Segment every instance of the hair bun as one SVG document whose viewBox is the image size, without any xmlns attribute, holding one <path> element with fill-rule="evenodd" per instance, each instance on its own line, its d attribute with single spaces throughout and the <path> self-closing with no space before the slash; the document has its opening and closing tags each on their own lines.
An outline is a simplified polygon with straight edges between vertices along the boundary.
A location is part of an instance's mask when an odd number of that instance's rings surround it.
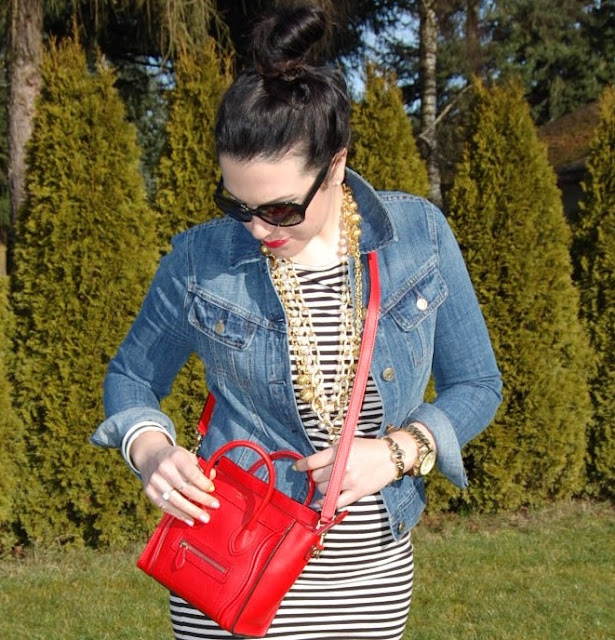
<svg viewBox="0 0 615 640">
<path fill-rule="evenodd" d="M 326 17 L 322 8 L 316 5 L 304 5 L 297 8 L 280 9 L 265 18 L 257 24 L 253 32 L 252 51 L 254 67 L 259 74 L 267 78 L 288 81 L 296 80 L 304 75 L 309 62 L 309 55 L 312 48 L 324 36 L 326 25 Z"/>
</svg>

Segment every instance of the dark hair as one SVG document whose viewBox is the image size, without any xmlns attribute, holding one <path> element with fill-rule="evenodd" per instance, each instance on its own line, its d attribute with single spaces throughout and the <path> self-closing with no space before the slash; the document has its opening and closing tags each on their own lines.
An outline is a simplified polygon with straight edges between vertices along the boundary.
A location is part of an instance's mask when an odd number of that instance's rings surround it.
<svg viewBox="0 0 615 640">
<path fill-rule="evenodd" d="M 223 97 L 218 112 L 215 130 L 217 153 L 229 155 L 238 160 L 250 160 L 256 158 L 277 158 L 296 147 L 304 156 L 307 168 L 321 168 L 329 162 L 336 152 L 348 145 L 350 104 L 346 83 L 341 73 L 329 67 L 312 63 L 309 58 L 314 45 L 323 37 L 326 27 L 326 17 L 322 9 L 314 5 L 304 5 L 294 9 L 280 9 L 260 21 L 253 30 L 252 49 L 253 64 L 238 76 Z"/>
</svg>

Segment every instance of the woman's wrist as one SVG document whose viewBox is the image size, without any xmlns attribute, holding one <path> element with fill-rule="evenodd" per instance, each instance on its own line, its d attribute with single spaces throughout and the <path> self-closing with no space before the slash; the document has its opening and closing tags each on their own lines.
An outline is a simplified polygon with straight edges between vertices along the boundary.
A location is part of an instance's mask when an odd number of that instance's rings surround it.
<svg viewBox="0 0 615 640">
<path fill-rule="evenodd" d="M 144 430 L 136 435 L 131 444 L 126 461 L 139 473 L 146 461 L 156 452 L 165 447 L 174 446 L 174 442 L 166 431 L 157 429 Z"/>
<path fill-rule="evenodd" d="M 396 467 L 397 473 L 395 480 L 400 479 L 399 474 L 401 471 L 400 459 L 403 464 L 404 474 L 421 475 L 414 470 L 421 455 L 425 442 L 427 442 L 435 460 L 436 446 L 434 436 L 427 427 L 421 423 L 414 422 L 402 427 L 396 427 L 392 425 L 387 428 L 387 435 L 382 439 L 390 440 L 394 443 L 389 445 L 390 455 L 392 464 Z M 412 432 L 416 429 L 419 433 L 417 434 Z M 407 431 L 408 425 L 412 427 Z"/>
<path fill-rule="evenodd" d="M 428 441 L 431 449 L 437 454 L 437 446 L 434 437 L 432 433 L 424 424 L 419 422 L 414 421 L 408 424 L 408 426 L 412 426 L 419 430 L 425 437 Z M 403 430 L 403 427 L 400 428 Z"/>
<path fill-rule="evenodd" d="M 398 446 L 404 454 L 404 475 L 411 471 L 416 461 L 418 454 L 418 447 L 413 437 L 409 434 L 399 429 L 392 430 L 387 434 Z"/>
<path fill-rule="evenodd" d="M 406 471 L 406 457 L 405 450 L 401 448 L 396 440 L 388 435 L 386 435 L 381 438 L 387 445 L 391 462 L 394 466 L 395 470 L 395 475 L 392 482 L 401 480 Z"/>
</svg>

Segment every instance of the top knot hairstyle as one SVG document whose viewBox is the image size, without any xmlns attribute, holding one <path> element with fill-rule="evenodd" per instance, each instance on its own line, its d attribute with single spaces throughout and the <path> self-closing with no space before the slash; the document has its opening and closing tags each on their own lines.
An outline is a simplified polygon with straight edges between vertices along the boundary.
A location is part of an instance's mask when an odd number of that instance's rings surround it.
<svg viewBox="0 0 615 640">
<path fill-rule="evenodd" d="M 252 33 L 252 65 L 239 75 L 224 95 L 218 111 L 215 132 L 218 155 L 227 154 L 237 160 L 244 161 L 255 159 L 277 159 L 292 150 L 303 155 L 308 169 L 320 169 L 326 166 L 337 152 L 348 146 L 350 134 L 349 126 L 350 102 L 345 80 L 337 70 L 315 63 L 312 59 L 313 48 L 323 37 L 327 28 L 326 14 L 318 5 L 305 4 L 295 8 L 280 9 L 268 15 L 257 24 Z"/>
<path fill-rule="evenodd" d="M 313 47 L 324 35 L 326 27 L 325 13 L 318 7 L 306 6 L 293 11 L 287 9 L 278 14 L 271 14 L 260 22 L 254 29 L 252 43 L 252 53 L 255 70 L 265 78 L 278 79 L 285 81 L 293 81 L 306 71 L 306 65 Z"/>
</svg>

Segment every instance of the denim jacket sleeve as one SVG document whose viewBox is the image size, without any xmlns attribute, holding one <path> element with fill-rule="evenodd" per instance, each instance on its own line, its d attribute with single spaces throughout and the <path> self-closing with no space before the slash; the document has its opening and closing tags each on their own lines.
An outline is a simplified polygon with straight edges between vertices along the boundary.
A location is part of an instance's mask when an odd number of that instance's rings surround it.
<svg viewBox="0 0 615 640">
<path fill-rule="evenodd" d="M 442 214 L 436 210 L 437 245 L 439 269 L 447 285 L 448 295 L 438 311 L 435 335 L 432 369 L 437 397 L 432 403 L 423 403 L 411 411 L 405 422 L 417 421 L 426 425 L 433 434 L 436 441 L 438 454 L 438 468 L 447 478 L 460 487 L 468 486 L 460 449 L 486 427 L 493 418 L 501 400 L 502 383 L 483 316 L 459 247 L 450 227 Z"/>
<path fill-rule="evenodd" d="M 124 437 L 136 423 L 150 422 L 163 426 L 174 440 L 176 435 L 174 426 L 170 418 L 160 410 L 160 400 L 169 394 L 175 377 L 192 351 L 185 325 L 186 269 L 181 267 L 186 261 L 184 244 L 179 236 L 172 252 L 163 258 L 138 315 L 116 355 L 110 363 L 104 383 L 104 403 L 106 419 L 97 429 L 90 439 L 93 444 L 113 448 L 120 448 Z"/>
</svg>

